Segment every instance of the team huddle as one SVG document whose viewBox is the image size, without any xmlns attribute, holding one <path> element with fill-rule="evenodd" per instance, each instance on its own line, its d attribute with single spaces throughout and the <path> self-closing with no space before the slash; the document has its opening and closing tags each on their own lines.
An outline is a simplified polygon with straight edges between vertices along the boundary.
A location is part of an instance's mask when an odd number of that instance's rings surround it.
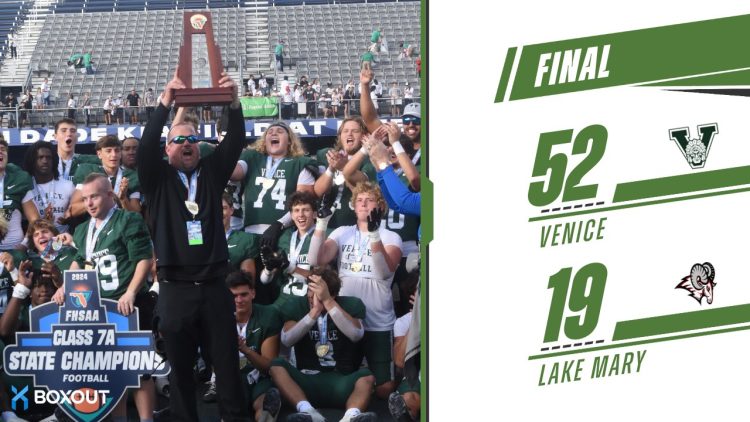
<svg viewBox="0 0 750 422">
<path fill-rule="evenodd" d="M 419 327 L 418 312 L 418 269 L 421 109 L 412 102 L 405 109 L 401 126 L 380 121 L 370 96 L 360 98 L 361 116 L 345 118 L 339 127 L 336 145 L 307 156 L 296 133 L 283 121 L 275 122 L 249 147 L 236 94 L 217 124 L 218 143 L 201 142 L 197 134 L 197 116 L 183 108 L 176 110 L 163 149 L 160 140 L 171 111 L 172 93 L 184 87 L 175 72 L 140 139 L 105 136 L 96 141 L 96 156 L 76 154 L 77 128 L 74 121 L 64 118 L 55 125 L 55 145 L 41 140 L 28 149 L 22 168 L 8 162 L 8 144 L 0 139 L 0 194 L 3 198 L 0 252 L 0 336 L 8 344 L 17 330 L 28 330 L 27 309 L 51 300 L 63 304 L 62 271 L 78 269 L 97 269 L 101 297 L 117 300 L 120 313 L 128 315 L 138 307 L 141 327 L 163 337 L 165 354 L 173 370 L 169 376 L 170 420 L 197 420 L 194 367 L 199 359 L 211 374 L 204 400 L 218 402 L 222 420 L 275 421 L 283 402 L 293 408 L 288 421 L 325 421 L 318 408 L 343 409 L 342 421 L 375 421 L 378 415 L 368 410 L 373 395 L 386 401 L 395 420 L 417 420 L 420 406 L 418 377 L 403 375 L 411 350 L 418 350 Z M 140 420 L 153 420 L 156 403 L 155 379 L 145 377 L 133 395 Z M 361 92 L 368 92 L 374 74 L 368 67 L 360 73 Z M 7 386 L 2 387 L 0 407 L 11 418 Z M 126 420 L 125 399 L 112 411 L 113 420 Z M 234 82 L 224 73 L 220 83 L 236 89 Z M 65 418 L 58 412 L 45 420 Z"/>
</svg>

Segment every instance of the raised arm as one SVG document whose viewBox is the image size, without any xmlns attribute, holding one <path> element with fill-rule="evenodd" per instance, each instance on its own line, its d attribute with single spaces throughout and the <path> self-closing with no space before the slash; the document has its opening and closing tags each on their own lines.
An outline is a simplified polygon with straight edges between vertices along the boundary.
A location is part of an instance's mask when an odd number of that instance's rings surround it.
<svg viewBox="0 0 750 422">
<path fill-rule="evenodd" d="M 361 115 L 365 122 L 370 133 L 372 133 L 382 124 L 379 119 L 374 105 L 370 96 L 370 84 L 374 78 L 374 71 L 369 67 L 360 70 L 360 109 Z"/>
<path fill-rule="evenodd" d="M 184 84 L 178 77 L 178 68 L 176 68 L 173 77 L 166 85 L 162 94 L 160 103 L 151 116 L 145 127 L 141 141 L 138 148 L 137 159 L 138 176 L 144 193 L 148 193 L 158 184 L 160 176 L 160 168 L 163 168 L 162 155 L 160 143 L 163 128 L 169 115 L 170 108 L 174 95 L 174 90 L 186 88 Z"/>
</svg>

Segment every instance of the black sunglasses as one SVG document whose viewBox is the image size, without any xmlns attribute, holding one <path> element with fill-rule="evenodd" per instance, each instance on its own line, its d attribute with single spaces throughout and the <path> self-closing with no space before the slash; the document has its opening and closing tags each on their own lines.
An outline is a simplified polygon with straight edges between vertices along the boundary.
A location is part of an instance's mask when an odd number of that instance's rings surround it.
<svg viewBox="0 0 750 422">
<path fill-rule="evenodd" d="M 402 121 L 404 125 L 414 124 L 415 125 L 420 125 L 421 123 L 421 118 L 408 116 L 403 118 Z"/>
<path fill-rule="evenodd" d="M 197 136 L 193 135 L 186 136 L 180 135 L 176 136 L 170 140 L 170 143 L 181 144 L 182 144 L 186 141 L 191 144 L 194 144 L 199 142 L 200 140 Z"/>
</svg>

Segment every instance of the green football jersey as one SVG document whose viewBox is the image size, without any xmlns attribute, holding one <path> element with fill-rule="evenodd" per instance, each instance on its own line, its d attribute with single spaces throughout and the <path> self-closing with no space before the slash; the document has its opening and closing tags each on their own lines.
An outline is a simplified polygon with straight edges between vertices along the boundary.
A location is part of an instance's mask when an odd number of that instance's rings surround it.
<svg viewBox="0 0 750 422">
<path fill-rule="evenodd" d="M 70 164 L 69 170 L 66 163 L 61 159 L 59 162 L 58 169 L 60 173 L 60 177 L 68 180 L 72 180 L 77 170 L 79 165 L 83 164 L 87 164 L 100 165 L 101 161 L 97 155 L 79 154 L 74 154 L 73 158 Z M 67 177 L 65 176 L 67 173 Z"/>
<path fill-rule="evenodd" d="M 227 240 L 230 264 L 233 270 L 239 270 L 242 262 L 246 259 L 254 259 L 259 256 L 260 246 L 257 237 L 241 231 L 233 230 Z"/>
<path fill-rule="evenodd" d="M 266 175 L 268 156 L 253 150 L 244 150 L 239 158 L 247 163 L 247 172 L 244 181 L 245 185 L 244 196 L 244 225 L 269 224 L 281 218 L 286 212 L 286 198 L 297 190 L 297 184 L 299 176 L 306 164 L 311 164 L 312 160 L 308 157 L 302 157 L 282 158 L 273 174 Z"/>
<path fill-rule="evenodd" d="M 310 266 L 308 260 L 308 252 L 314 229 L 314 225 L 301 242 L 296 226 L 292 226 L 282 232 L 278 242 L 279 248 L 285 252 L 290 261 L 293 259 L 291 243 L 293 237 L 295 241 L 295 250 L 299 250 L 296 258 L 297 264 L 297 268 L 309 270 Z M 290 297 L 297 296 L 302 296 L 306 297 L 308 288 L 306 279 L 298 275 L 291 275 L 287 274 L 282 271 L 277 271 L 273 282 L 277 283 L 280 289 L 280 293 L 274 305 L 281 307 Z"/>
<path fill-rule="evenodd" d="M 333 190 L 336 195 L 333 204 L 335 208 L 334 212 L 329 221 L 328 227 L 334 229 L 343 226 L 355 225 L 356 221 L 356 215 L 351 204 L 351 199 L 352 193 L 346 183 L 335 184 L 336 178 L 343 182 L 343 175 L 336 171 L 334 181 Z M 371 181 L 375 181 L 376 174 L 373 167 L 369 163 L 369 159 L 365 159 L 359 170 L 365 173 Z M 319 166 L 327 168 L 328 164 L 326 153 L 333 148 L 326 148 L 318 151 L 316 158 Z"/>
<path fill-rule="evenodd" d="M 95 164 L 81 163 L 77 168 L 73 180 L 74 185 L 78 188 L 83 182 L 88 175 L 95 172 L 107 175 L 105 169 L 100 165 Z M 140 188 L 138 176 L 136 171 L 122 167 L 122 177 L 128 179 L 128 197 L 132 197 L 134 193 L 138 193 L 137 198 L 140 198 Z M 108 177 L 116 194 L 116 191 L 117 176 L 108 176 Z"/>
<path fill-rule="evenodd" d="M 124 294 L 133 276 L 138 262 L 144 259 L 152 259 L 153 249 L 148 229 L 142 217 L 137 213 L 117 209 L 99 233 L 89 261 L 95 264 L 98 274 L 101 297 L 113 299 L 117 299 Z M 86 259 L 86 251 L 89 223 L 78 225 L 74 235 L 75 244 L 79 248 L 75 258 L 81 268 L 84 268 L 84 263 Z M 146 290 L 145 282 L 142 289 Z"/>
<path fill-rule="evenodd" d="M 260 354 L 263 341 L 269 338 L 280 334 L 283 325 L 279 314 L 273 306 L 266 306 L 257 304 L 253 304 L 253 310 L 249 321 L 244 331 L 244 335 L 246 340 L 246 345 L 256 352 Z M 243 375 L 255 370 L 250 360 L 240 353 L 240 368 Z M 241 325 L 238 323 L 238 331 Z"/>
<path fill-rule="evenodd" d="M 8 222 L 8 232 L 0 245 L 0 249 L 4 250 L 13 248 L 23 240 L 24 235 L 21 224 L 21 219 L 22 200 L 29 190 L 33 189 L 32 179 L 30 175 L 14 164 L 8 162 L 3 180 L 3 195 L 1 208 L 3 215 Z"/>
<path fill-rule="evenodd" d="M 312 329 L 294 345 L 296 360 L 298 370 L 307 369 L 328 372 L 335 370 L 346 375 L 353 372 L 359 368 L 361 353 L 358 345 L 354 343 L 337 328 L 331 317 L 324 313 L 327 337 L 327 342 L 330 344 L 326 354 L 322 357 L 318 357 L 316 345 L 320 339 L 320 329 L 322 317 L 318 319 Z M 293 297 L 288 300 L 281 309 L 282 321 L 300 321 L 311 311 L 307 297 Z M 334 299 L 351 317 L 363 320 L 365 316 L 365 306 L 359 298 L 339 296 Z"/>
</svg>

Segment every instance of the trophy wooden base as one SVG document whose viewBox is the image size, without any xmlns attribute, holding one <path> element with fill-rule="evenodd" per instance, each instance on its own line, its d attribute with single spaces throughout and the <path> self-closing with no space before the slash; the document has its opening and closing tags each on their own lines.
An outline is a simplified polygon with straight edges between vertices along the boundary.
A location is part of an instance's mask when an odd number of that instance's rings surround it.
<svg viewBox="0 0 750 422">
<path fill-rule="evenodd" d="M 207 105 L 229 105 L 232 101 L 232 88 L 227 87 L 223 88 L 200 88 L 175 90 L 174 97 L 175 107 L 181 107 Z"/>
</svg>

